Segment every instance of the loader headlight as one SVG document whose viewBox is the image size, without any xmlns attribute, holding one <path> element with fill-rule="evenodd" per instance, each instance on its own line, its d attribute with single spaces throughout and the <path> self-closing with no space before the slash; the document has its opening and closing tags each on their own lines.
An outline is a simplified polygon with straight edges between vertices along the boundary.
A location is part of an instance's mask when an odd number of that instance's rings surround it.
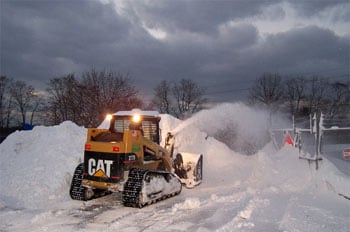
<svg viewBox="0 0 350 232">
<path fill-rule="evenodd" d="M 106 116 L 106 120 L 110 121 L 112 118 L 112 114 L 107 114 Z"/>
<path fill-rule="evenodd" d="M 135 114 L 134 116 L 133 114 L 132 121 L 135 123 L 139 123 L 141 120 L 141 116 L 137 114 Z"/>
</svg>

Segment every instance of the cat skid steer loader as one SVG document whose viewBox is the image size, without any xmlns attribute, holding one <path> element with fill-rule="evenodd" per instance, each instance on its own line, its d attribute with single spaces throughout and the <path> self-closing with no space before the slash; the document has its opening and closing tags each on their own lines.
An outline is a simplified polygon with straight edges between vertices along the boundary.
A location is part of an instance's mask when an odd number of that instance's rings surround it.
<svg viewBox="0 0 350 232">
<path fill-rule="evenodd" d="M 87 139 L 85 146 L 84 162 L 78 165 L 75 170 L 72 180 L 70 191 L 70 195 L 72 199 L 85 201 L 102 196 L 108 193 L 117 192 L 122 192 L 122 205 L 133 207 L 141 207 L 176 195 L 180 193 L 183 185 L 189 189 L 201 183 L 202 177 L 202 168 L 203 158 L 201 154 L 185 153 L 179 153 L 173 158 L 174 142 L 174 136 L 170 133 L 166 136 L 164 148 L 160 144 L 160 132 L 159 123 L 161 119 L 158 112 L 154 111 L 143 111 L 135 109 L 131 111 L 121 111 L 109 116 L 109 119 L 103 122 L 108 124 L 108 129 L 88 128 Z"/>
</svg>

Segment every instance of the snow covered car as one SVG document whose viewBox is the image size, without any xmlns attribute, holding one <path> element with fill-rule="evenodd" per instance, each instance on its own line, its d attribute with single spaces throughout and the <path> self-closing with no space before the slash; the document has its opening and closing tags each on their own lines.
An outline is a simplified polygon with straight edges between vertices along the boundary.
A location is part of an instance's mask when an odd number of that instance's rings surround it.
<svg viewBox="0 0 350 232">
<path fill-rule="evenodd" d="M 350 148 L 347 148 L 343 150 L 343 158 L 346 160 L 350 160 Z"/>
</svg>

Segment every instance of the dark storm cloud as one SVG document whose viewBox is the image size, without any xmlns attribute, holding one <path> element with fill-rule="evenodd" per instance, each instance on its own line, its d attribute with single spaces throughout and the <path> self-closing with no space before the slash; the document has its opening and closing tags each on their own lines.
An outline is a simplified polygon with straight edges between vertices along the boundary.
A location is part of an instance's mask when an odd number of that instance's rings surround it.
<svg viewBox="0 0 350 232">
<path fill-rule="evenodd" d="M 309 73 L 314 71 L 312 70 L 319 70 L 320 72 L 315 72 L 314 75 L 327 76 L 327 72 L 322 72 L 322 70 L 333 69 L 339 69 L 344 73 L 348 72 L 347 68 L 349 64 L 349 40 L 345 38 L 337 36 L 332 31 L 314 26 L 309 26 L 302 28 L 294 29 L 287 32 L 270 35 L 265 39 L 261 45 L 247 52 L 244 57 L 248 59 L 241 63 L 245 64 L 255 64 L 255 69 L 261 73 L 265 71 L 273 71 L 286 74 Z"/>
<path fill-rule="evenodd" d="M 171 30 L 177 30 L 179 29 L 193 32 L 208 33 L 212 33 L 217 30 L 217 26 L 224 22 L 225 22 L 239 18 L 243 18 L 261 13 L 262 8 L 274 3 L 274 4 L 281 1 L 262 0 L 258 1 L 245 1 L 241 0 L 237 1 L 215 1 L 209 0 L 199 1 L 177 0 L 178 1 L 166 0 L 157 0 L 149 2 L 131 1 L 126 4 L 126 8 L 133 9 L 134 17 L 144 20 L 148 26 L 153 27 L 167 28 Z"/>
<path fill-rule="evenodd" d="M 293 6 L 294 6 L 301 16 L 311 17 L 312 16 L 317 15 L 321 12 L 325 10 L 329 10 L 334 7 L 347 8 L 347 12 L 346 10 L 345 13 L 339 12 L 333 17 L 334 20 L 349 21 L 350 19 L 349 5 L 349 1 L 347 0 L 310 0 L 308 1 L 292 0 L 287 1 Z"/>
<path fill-rule="evenodd" d="M 301 28 L 291 30 L 285 33 L 278 33 L 278 34 L 269 36 L 266 40 L 266 42 L 261 54 L 269 54 L 277 59 L 274 61 L 278 64 L 283 65 L 280 61 L 284 61 L 284 65 L 292 65 L 304 62 L 307 60 L 327 60 L 331 62 L 347 65 L 346 63 L 349 59 L 349 41 L 343 38 L 336 36 L 332 31 L 313 26 Z M 291 56 L 294 59 L 290 59 Z"/>
<path fill-rule="evenodd" d="M 43 1 L 1 0 L 1 74 L 17 79 L 21 79 L 43 89 L 49 79 L 73 72 L 79 74 L 92 68 L 110 70 L 123 73 L 129 73 L 142 93 L 151 94 L 154 86 L 164 79 L 173 80 L 181 78 L 192 78 L 206 87 L 210 93 L 248 88 L 254 79 L 264 72 L 298 73 L 313 72 L 317 74 L 317 70 L 334 69 L 349 73 L 349 37 L 337 34 L 332 30 L 313 25 L 284 29 L 277 33 L 261 33 L 261 28 L 250 20 L 264 19 L 272 21 L 285 19 L 287 15 L 281 1 L 127 1 L 113 1 L 109 3 L 102 3 L 96 0 L 78 1 Z M 316 13 L 311 9 L 323 10 L 333 6 L 344 4 L 337 0 L 334 5 L 324 1 L 300 1 L 307 3 L 292 2 L 291 6 L 298 10 L 299 14 L 310 17 Z M 213 99 L 223 95 L 212 95 Z M 348 12 L 343 9 L 343 16 Z"/>
<path fill-rule="evenodd" d="M 21 78 L 31 74 L 37 78 L 46 79 L 52 77 L 52 75 L 66 72 L 65 68 L 77 68 L 86 66 L 97 65 L 104 62 L 100 57 L 108 56 L 111 50 L 110 47 L 126 38 L 129 33 L 129 27 L 128 23 L 117 15 L 111 6 L 103 5 L 93 1 L 2 1 L 1 6 L 1 72 L 8 73 L 13 72 L 17 77 Z"/>
</svg>

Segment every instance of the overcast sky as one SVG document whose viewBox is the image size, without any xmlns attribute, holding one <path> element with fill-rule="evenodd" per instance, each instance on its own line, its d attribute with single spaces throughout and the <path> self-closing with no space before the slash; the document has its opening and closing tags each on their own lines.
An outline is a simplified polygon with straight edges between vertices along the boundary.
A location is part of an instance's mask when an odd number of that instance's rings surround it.
<svg viewBox="0 0 350 232">
<path fill-rule="evenodd" d="M 191 0 L 136 0 L 132 1 L 108 0 L 0 0 L 1 16 L 1 60 L 0 73 L 8 77 L 27 82 L 38 90 L 44 90 L 50 79 L 74 73 L 78 76 L 94 67 L 98 70 L 104 69 L 130 75 L 134 84 L 143 96 L 148 97 L 152 95 L 154 86 L 164 79 L 172 80 L 188 78 L 205 87 L 210 101 L 229 101 L 244 97 L 255 79 L 266 72 L 288 75 L 315 75 L 350 81 L 349 49 L 350 33 L 350 0 L 289 0 L 284 1 L 256 0 L 209 1 Z"/>
</svg>

